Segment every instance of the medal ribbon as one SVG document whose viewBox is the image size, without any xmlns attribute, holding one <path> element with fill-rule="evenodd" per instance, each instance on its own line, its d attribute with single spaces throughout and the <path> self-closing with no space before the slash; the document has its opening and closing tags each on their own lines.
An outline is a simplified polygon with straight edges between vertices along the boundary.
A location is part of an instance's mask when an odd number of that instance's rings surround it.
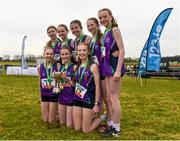
<svg viewBox="0 0 180 141">
<path fill-rule="evenodd" d="M 75 47 L 75 49 L 80 42 L 81 44 L 82 42 L 82 41 L 85 35 L 83 34 L 81 34 L 79 39 L 79 43 L 78 42 L 77 44 L 78 39 L 76 40 Z"/>
<path fill-rule="evenodd" d="M 60 40 L 57 38 L 54 44 L 51 44 L 51 47 L 54 49 L 56 45 Z"/>
<path fill-rule="evenodd" d="M 85 71 L 88 65 L 88 62 L 90 61 L 87 60 L 83 70 L 81 74 L 80 73 L 80 68 L 82 67 L 79 67 L 78 71 L 79 83 L 80 85 L 82 81 L 82 79 L 84 76 Z"/>
<path fill-rule="evenodd" d="M 64 42 L 62 42 L 62 45 L 66 47 L 68 47 L 68 44 L 69 38 L 66 38 Z"/>
<path fill-rule="evenodd" d="M 80 37 L 80 42 L 78 43 L 82 43 L 82 41 L 85 35 L 83 34 L 81 34 Z"/>
<path fill-rule="evenodd" d="M 102 43 L 103 48 L 105 43 L 105 39 L 106 37 L 108 32 L 111 30 L 112 26 L 111 23 L 105 30 L 103 35 L 104 35 Z"/>
<path fill-rule="evenodd" d="M 97 34 L 96 37 L 92 39 L 90 43 L 91 49 L 91 55 L 92 57 L 94 53 L 94 49 L 97 39 Z"/>
<path fill-rule="evenodd" d="M 68 69 L 73 63 L 69 63 L 66 69 L 65 65 L 62 65 L 61 73 L 62 72 L 65 70 L 66 73 Z"/>
<path fill-rule="evenodd" d="M 52 73 L 53 65 L 51 63 L 50 73 L 48 70 L 47 64 L 44 64 L 46 71 L 47 76 L 47 80 L 50 84 L 52 81 Z"/>
</svg>

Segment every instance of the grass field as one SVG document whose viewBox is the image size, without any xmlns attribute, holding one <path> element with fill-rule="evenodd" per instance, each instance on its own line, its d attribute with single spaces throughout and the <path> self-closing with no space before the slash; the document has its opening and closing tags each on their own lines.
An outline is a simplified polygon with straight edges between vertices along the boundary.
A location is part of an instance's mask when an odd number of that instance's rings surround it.
<svg viewBox="0 0 180 141">
<path fill-rule="evenodd" d="M 173 139 L 180 140 L 180 81 L 176 80 L 148 79 L 146 85 L 140 86 L 140 82 L 134 78 L 124 77 L 123 82 L 121 96 L 122 113 L 121 126 L 122 129 L 121 136 L 117 138 L 109 138 L 112 139 L 127 139 L 142 140 L 151 139 L 155 140 L 164 139 Z M 0 139 L 8 140 L 31 139 L 44 139 L 48 140 L 55 139 L 61 140 L 72 139 L 80 140 L 91 139 L 108 139 L 101 137 L 97 130 L 90 134 L 86 134 L 72 130 L 58 124 L 52 125 L 44 124 L 41 120 L 40 111 L 40 107 L 38 89 L 38 81 L 37 77 L 21 76 L 12 76 L 0 75 Z"/>
</svg>

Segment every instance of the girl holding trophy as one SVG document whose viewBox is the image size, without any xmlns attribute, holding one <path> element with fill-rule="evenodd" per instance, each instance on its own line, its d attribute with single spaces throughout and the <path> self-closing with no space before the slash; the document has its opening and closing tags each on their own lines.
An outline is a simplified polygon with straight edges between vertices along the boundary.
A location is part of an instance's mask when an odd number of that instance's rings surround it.
<svg viewBox="0 0 180 141">
<path fill-rule="evenodd" d="M 55 83 L 53 77 L 53 72 L 56 71 L 57 71 L 57 66 L 54 62 L 54 52 L 53 48 L 49 47 L 46 46 L 44 49 L 44 56 L 45 62 L 39 65 L 38 70 L 40 81 L 39 80 L 40 85 L 40 89 L 41 103 L 41 107 L 42 119 L 43 121 L 51 124 L 56 122 L 57 105 L 58 99 L 58 95 L 53 93 L 54 83 Z"/>
<path fill-rule="evenodd" d="M 77 49 L 80 62 L 77 64 L 76 73 L 76 82 L 75 93 L 73 99 L 73 121 L 75 130 L 81 130 L 86 133 L 90 132 L 97 128 L 101 121 L 105 119 L 105 115 L 101 115 L 100 117 L 96 118 L 93 121 L 93 117 L 94 113 L 98 113 L 99 112 L 99 108 L 100 88 L 100 77 L 99 70 L 98 66 L 94 63 L 90 65 L 90 51 L 87 43 L 82 43 L 80 44 L 79 44 Z"/>
<path fill-rule="evenodd" d="M 61 47 L 60 54 L 61 59 L 62 63 L 59 67 L 58 70 L 60 72 L 61 78 L 60 84 L 62 89 L 59 95 L 58 101 L 59 119 L 61 124 L 66 124 L 67 127 L 72 128 L 73 128 L 72 113 L 73 97 L 75 88 L 74 85 L 73 80 L 75 72 L 75 65 L 72 63 L 73 61 L 71 50 L 70 48 L 66 47 Z"/>
</svg>

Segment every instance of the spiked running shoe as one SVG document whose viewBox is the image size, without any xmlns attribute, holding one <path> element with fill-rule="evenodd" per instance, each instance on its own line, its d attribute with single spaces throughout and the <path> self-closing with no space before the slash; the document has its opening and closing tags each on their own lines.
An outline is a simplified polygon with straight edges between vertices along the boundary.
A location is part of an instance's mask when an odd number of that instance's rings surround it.
<svg viewBox="0 0 180 141">
<path fill-rule="evenodd" d="M 117 131 L 116 130 L 113 126 L 110 126 L 106 131 L 101 134 L 103 137 L 118 137 L 120 134 L 120 130 L 119 132 Z"/>
</svg>

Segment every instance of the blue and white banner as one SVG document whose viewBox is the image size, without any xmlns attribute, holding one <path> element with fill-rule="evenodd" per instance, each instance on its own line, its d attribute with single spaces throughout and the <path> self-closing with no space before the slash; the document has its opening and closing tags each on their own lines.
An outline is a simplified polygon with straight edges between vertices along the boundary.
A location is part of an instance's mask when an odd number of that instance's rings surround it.
<svg viewBox="0 0 180 141">
<path fill-rule="evenodd" d="M 167 20 L 172 10 L 172 8 L 168 8 L 161 12 L 159 15 L 156 19 L 151 29 L 149 37 L 142 51 L 139 63 L 139 72 L 154 71 L 158 71 L 160 69 L 161 55 L 160 48 L 160 44 L 159 42 L 162 31 Z"/>
<path fill-rule="evenodd" d="M 147 45 L 148 41 L 146 41 L 146 42 L 143 49 L 141 53 L 139 64 L 139 70 L 138 71 L 142 73 L 144 73 L 146 71 L 146 67 L 147 55 Z"/>
</svg>

